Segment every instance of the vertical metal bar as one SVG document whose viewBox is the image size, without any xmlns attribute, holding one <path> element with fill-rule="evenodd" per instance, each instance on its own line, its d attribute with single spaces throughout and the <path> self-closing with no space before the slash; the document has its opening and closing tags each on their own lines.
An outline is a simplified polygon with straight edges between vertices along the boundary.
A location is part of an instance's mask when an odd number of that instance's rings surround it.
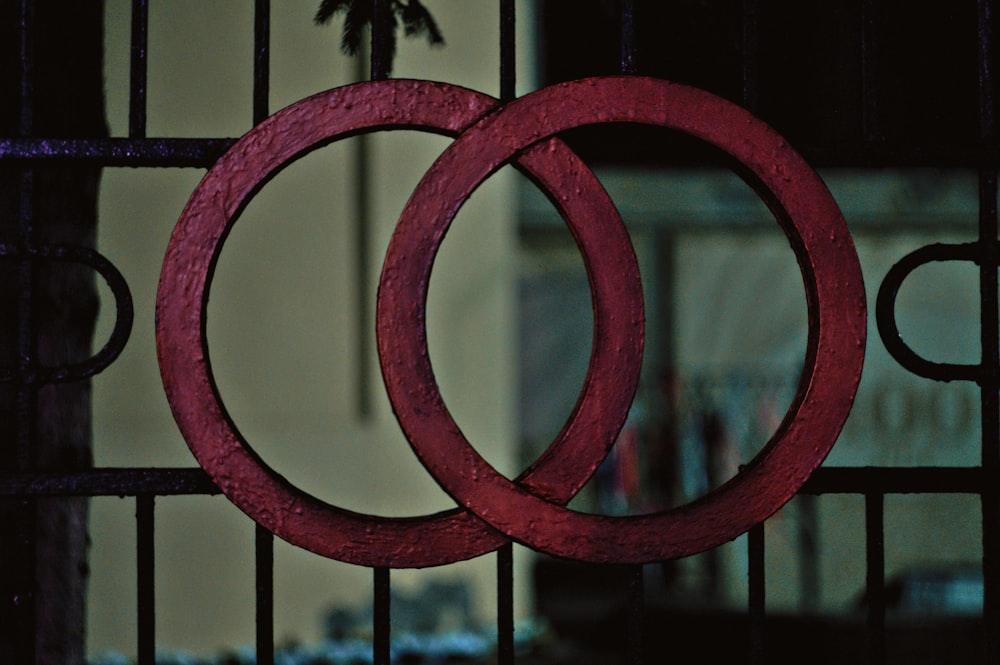
<svg viewBox="0 0 1000 665">
<path fill-rule="evenodd" d="M 503 103 L 515 98 L 516 68 L 515 4 L 514 0 L 500 0 L 500 98 Z"/>
<path fill-rule="evenodd" d="M 371 30 L 371 80 L 384 80 L 389 78 L 392 66 L 393 46 L 394 36 L 393 31 L 391 10 L 389 0 L 372 0 L 373 6 Z"/>
<path fill-rule="evenodd" d="M 130 84 L 129 109 L 129 138 L 146 138 L 147 108 L 147 56 L 148 34 L 148 0 L 132 0 L 131 27 Z"/>
<path fill-rule="evenodd" d="M 369 361 L 373 354 L 372 337 L 373 329 L 370 280 L 371 266 L 371 236 L 372 216 L 370 204 L 370 137 L 365 133 L 353 138 L 355 183 L 354 195 L 355 243 L 355 283 L 357 287 L 356 317 L 357 323 L 356 395 L 358 416 L 363 421 L 368 421 L 372 414 L 372 387 L 369 372 Z M 367 75 L 365 59 L 360 53 L 355 62 L 355 80 L 362 81 Z"/>
<path fill-rule="evenodd" d="M 631 665 L 641 665 L 644 661 L 644 628 L 645 614 L 644 591 L 643 566 L 640 564 L 629 566 L 627 598 L 628 609 L 627 614 L 627 635 L 628 653 L 627 662 Z"/>
<path fill-rule="evenodd" d="M 35 445 L 35 401 L 34 369 L 36 361 L 36 329 L 34 311 L 34 290 L 35 282 L 33 254 L 35 231 L 34 227 L 33 172 L 28 168 L 21 171 L 18 205 L 19 261 L 18 279 L 19 294 L 17 316 L 17 342 L 19 378 L 16 401 L 17 425 L 16 457 L 18 469 L 26 470 L 31 467 Z M 33 133 L 34 68 L 34 3 L 29 0 L 20 0 L 19 50 L 20 64 L 19 134 L 25 138 Z"/>
<path fill-rule="evenodd" d="M 979 100 L 980 130 L 981 138 L 988 141 L 993 141 L 996 137 L 994 111 L 994 87 L 992 70 L 993 46 L 993 5 L 992 0 L 977 0 L 977 25 L 979 40 Z"/>
<path fill-rule="evenodd" d="M 155 606 L 154 553 L 154 495 L 141 494 L 136 497 L 137 510 L 136 514 L 137 522 L 137 665 L 155 665 Z"/>
<path fill-rule="evenodd" d="M 20 173 L 17 228 L 19 250 L 16 343 L 18 375 L 14 396 L 15 440 L 4 444 L 14 446 L 12 458 L 13 471 L 29 471 L 34 463 L 37 432 L 37 400 L 33 372 L 36 361 L 36 329 L 34 295 L 35 267 L 31 255 L 34 240 L 33 171 L 24 168 Z M 13 653 L 25 662 L 34 663 L 36 656 L 35 562 L 36 556 L 36 499 L 24 499 L 17 507 L 11 540 L 8 579 L 10 583 L 4 598 L 3 616 L 11 618 L 16 630 L 3 629 L 3 635 L 14 642 Z M 30 0 L 21 0 L 18 12 L 19 68 L 18 133 L 25 137 L 32 135 L 34 114 L 34 3 Z"/>
<path fill-rule="evenodd" d="M 508 543 L 497 549 L 497 590 L 498 603 L 497 626 L 497 665 L 514 665 L 514 609 L 513 586 L 513 543 Z"/>
<path fill-rule="evenodd" d="M 154 495 L 140 495 L 136 497 L 137 507 L 137 665 L 155 665 L 155 653 L 154 500 Z M 147 56 L 148 34 L 148 0 L 133 0 L 131 9 L 130 56 L 129 137 L 143 139 L 146 135 L 147 111 Z"/>
<path fill-rule="evenodd" d="M 865 141 L 874 141 L 880 138 L 880 126 L 878 108 L 878 45 L 876 32 L 877 18 L 879 7 L 879 0 L 863 0 L 861 8 L 861 47 L 862 133 Z"/>
<path fill-rule="evenodd" d="M 273 544 L 274 538 L 272 533 L 258 524 L 255 530 L 255 556 L 256 618 L 256 665 L 274 665 L 274 625 Z"/>
<path fill-rule="evenodd" d="M 37 334 L 35 296 L 36 269 L 32 255 L 34 246 L 33 205 L 33 171 L 26 169 L 20 173 L 19 240 L 17 323 L 17 353 L 18 378 L 15 397 L 15 470 L 28 471 L 34 467 L 38 436 L 37 387 L 34 374 L 37 363 Z M 20 570 L 12 597 L 17 598 L 14 610 L 19 626 L 19 649 L 27 662 L 34 662 L 36 622 L 35 613 L 35 580 L 37 500 L 29 497 L 21 503 L 22 516 L 17 523 L 15 560 Z"/>
<path fill-rule="evenodd" d="M 33 246 L 33 171 L 26 169 L 20 173 L 19 228 L 21 257 L 18 264 L 17 347 L 18 380 L 15 397 L 15 470 L 29 471 L 34 465 L 37 442 L 37 386 L 34 382 L 37 345 L 35 313 L 35 265 L 31 254 Z M 29 498 L 20 503 L 21 515 L 15 526 L 15 556 L 11 563 L 20 568 L 11 597 L 15 598 L 14 611 L 19 628 L 18 633 L 19 651 L 26 662 L 34 662 L 36 625 L 35 580 L 37 499 Z"/>
<path fill-rule="evenodd" d="M 514 608 L 513 585 L 513 543 L 508 543 L 497 549 L 497 665 L 514 665 Z M 516 45 L 515 22 L 515 0 L 500 0 L 499 7 L 500 45 L 500 98 L 502 102 L 512 101 L 516 95 Z"/>
<path fill-rule="evenodd" d="M 386 567 L 377 567 L 373 569 L 374 583 L 373 606 L 373 665 L 390 665 L 391 659 L 390 641 L 391 635 L 390 579 L 390 569 Z"/>
<path fill-rule="evenodd" d="M 997 274 L 998 258 L 997 235 L 997 172 L 992 170 L 983 170 L 980 174 L 980 238 L 982 257 L 980 262 L 981 334 L 983 376 L 980 381 L 982 434 L 982 464 L 987 477 L 995 479 L 1000 471 L 1000 453 L 997 448 L 1000 441 L 1000 378 L 998 374 L 1000 334 L 998 330 L 998 293 Z M 994 483 L 987 483 L 982 492 L 984 608 L 984 622 L 987 657 L 986 663 L 1000 662 L 1000 492 Z"/>
<path fill-rule="evenodd" d="M 627 597 L 627 662 L 631 665 L 642 665 L 644 652 L 644 639 L 643 628 L 645 611 L 644 598 L 643 565 L 633 565 L 629 571 Z M 622 0 L 620 10 L 620 70 L 622 74 L 636 74 L 638 70 L 638 52 L 636 26 L 637 9 L 635 0 Z"/>
<path fill-rule="evenodd" d="M 621 0 L 621 57 L 620 68 L 622 74 L 636 74 L 638 70 L 638 53 L 636 29 L 636 0 Z"/>
<path fill-rule="evenodd" d="M 748 662 L 752 665 L 763 665 L 765 652 L 764 628 L 766 605 L 765 564 L 765 532 L 763 524 L 758 524 L 751 528 L 747 535 L 748 558 L 748 601 L 749 629 Z"/>
<path fill-rule="evenodd" d="M 799 494 L 796 499 L 799 509 L 799 521 L 798 540 L 801 593 L 800 598 L 800 609 L 804 612 L 813 612 L 819 609 L 819 603 L 821 590 L 819 580 L 818 567 L 819 555 L 818 536 L 817 497 L 813 495 Z"/>
<path fill-rule="evenodd" d="M 885 563 L 884 540 L 884 496 L 880 493 L 867 493 L 865 497 L 866 521 L 866 594 L 868 601 L 868 652 L 870 665 L 883 665 L 886 661 L 885 613 L 886 609 L 884 567 Z"/>
<path fill-rule="evenodd" d="M 372 416 L 371 382 L 369 376 L 369 359 L 372 353 L 371 337 L 373 326 L 371 311 L 371 289 L 369 284 L 371 265 L 370 256 L 371 236 L 370 238 L 371 214 L 369 202 L 370 145 L 367 136 L 357 136 L 354 156 L 356 184 L 354 197 L 355 211 L 355 249 L 357 297 L 357 331 L 358 339 L 356 369 L 357 374 L 356 385 L 358 415 L 362 421 L 366 421 Z"/>
<path fill-rule="evenodd" d="M 20 60 L 19 85 L 20 89 L 19 110 L 19 135 L 25 137 L 30 136 L 33 124 L 33 87 L 34 49 L 33 38 L 34 16 L 34 3 L 29 0 L 21 0 L 19 8 L 19 56 Z"/>
<path fill-rule="evenodd" d="M 269 115 L 269 54 L 270 32 L 270 0 L 256 0 L 255 4 L 254 25 L 254 61 L 253 84 L 253 125 L 259 124 Z"/>
<path fill-rule="evenodd" d="M 980 173 L 980 229 L 981 259 L 980 263 L 981 335 L 983 376 L 980 381 L 982 418 L 982 465 L 988 477 L 995 478 L 1000 469 L 1000 453 L 997 448 L 1000 441 L 1000 385 L 998 349 L 998 296 L 997 273 L 998 259 L 997 236 L 997 172 L 983 169 Z M 986 662 L 1000 662 L 1000 493 L 992 482 L 987 484 L 982 493 L 984 606 L 984 622 L 987 657 Z"/>
<path fill-rule="evenodd" d="M 743 5 L 742 36 L 742 98 L 744 107 L 751 111 L 755 111 L 759 103 L 759 31 L 758 27 L 759 5 L 759 0 L 744 0 Z"/>
<path fill-rule="evenodd" d="M 1000 333 L 997 270 L 1000 253 L 998 249 L 997 192 L 997 169 L 982 169 L 979 174 L 979 209 L 981 348 L 981 376 L 982 466 L 988 477 L 995 478 L 1000 469 Z M 1000 663 L 1000 495 L 994 483 L 987 483 L 981 496 L 983 527 L 983 571 L 984 587 L 983 610 L 986 662 Z M 980 133 L 983 143 L 994 145 L 996 140 L 994 86 L 992 67 L 994 54 L 993 39 L 993 4 L 991 0 L 977 0 L 977 25 L 979 40 L 979 105 Z"/>
<path fill-rule="evenodd" d="M 17 333 L 18 356 L 17 361 L 19 375 L 16 400 L 17 434 L 16 449 L 17 467 L 22 470 L 30 469 L 34 458 L 36 430 L 36 392 L 35 375 L 37 343 L 35 312 L 35 264 L 33 256 L 35 235 L 34 220 L 34 172 L 26 168 L 20 172 L 19 207 L 19 239 Z"/>
</svg>

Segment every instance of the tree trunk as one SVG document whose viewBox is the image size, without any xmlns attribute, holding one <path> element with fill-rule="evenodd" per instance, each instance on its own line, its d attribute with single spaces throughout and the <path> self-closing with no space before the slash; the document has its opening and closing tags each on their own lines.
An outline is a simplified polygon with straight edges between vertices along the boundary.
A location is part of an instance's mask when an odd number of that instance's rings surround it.
<svg viewBox="0 0 1000 665">
<path fill-rule="evenodd" d="M 75 470 L 91 466 L 90 381 L 36 386 L 30 382 L 31 368 L 79 361 L 89 356 L 98 305 L 93 271 L 84 265 L 27 260 L 26 249 L 57 243 L 93 247 L 95 241 L 99 168 L 76 165 L 37 165 L 29 171 L 9 165 L 0 168 L 0 243 L 19 248 L 16 255 L 0 256 L 0 367 L 20 367 L 17 382 L 0 385 L 0 472 Z M 76 664 L 84 662 L 85 602 L 87 572 L 87 499 L 0 500 L 0 663 Z M 19 2 L 0 2 L 0 135 L 57 138 L 89 138 L 105 136 L 103 77 L 103 3 L 99 0 L 36 0 L 28 13 L 31 33 L 27 71 L 21 66 Z M 29 302 L 20 297 L 27 291 L 33 294 Z M 28 86 L 21 86 L 26 71 Z"/>
</svg>

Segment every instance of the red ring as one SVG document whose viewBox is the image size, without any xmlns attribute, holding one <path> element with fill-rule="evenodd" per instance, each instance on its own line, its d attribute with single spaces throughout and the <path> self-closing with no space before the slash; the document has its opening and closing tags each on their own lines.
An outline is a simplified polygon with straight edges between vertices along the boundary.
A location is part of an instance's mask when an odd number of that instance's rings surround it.
<svg viewBox="0 0 1000 665">
<path fill-rule="evenodd" d="M 379 352 L 383 374 L 399 422 L 426 469 L 457 502 L 506 535 L 537 550 L 562 557 L 599 562 L 641 563 L 690 555 L 720 545 L 767 518 L 792 496 L 831 449 L 849 412 L 860 376 L 866 331 L 866 312 L 862 276 L 853 243 L 838 207 L 818 176 L 773 130 L 741 108 L 703 91 L 659 80 L 639 77 L 606 77 L 559 84 L 519 98 L 467 129 L 433 164 L 408 201 L 389 246 L 378 303 Z M 429 273 L 444 232 L 470 193 L 503 163 L 536 142 L 577 126 L 607 122 L 641 123 L 679 130 L 721 148 L 746 166 L 760 182 L 797 255 L 806 287 L 810 326 L 807 358 L 796 397 L 777 432 L 761 451 L 735 478 L 696 501 L 661 513 L 618 518 L 574 512 L 504 478 L 475 451 L 456 426 L 435 388 L 427 354 L 423 319 Z M 568 441 L 575 451 L 584 452 L 597 441 Z"/>
<path fill-rule="evenodd" d="M 442 83 L 396 80 L 352 85 L 318 94 L 280 111 L 243 137 L 213 166 L 192 195 L 171 236 L 161 273 L 156 306 L 158 358 L 166 395 L 181 432 L 198 461 L 224 494 L 258 523 L 289 542 L 328 557 L 364 566 L 425 567 L 476 557 L 509 541 L 461 508 L 423 517 L 393 518 L 362 515 L 332 506 L 298 489 L 259 459 L 229 418 L 213 383 L 204 332 L 209 283 L 223 241 L 249 199 L 276 173 L 303 154 L 345 136 L 381 129 L 419 129 L 454 136 L 493 110 L 498 101 L 482 94 Z M 550 449 L 520 476 L 519 482 L 553 501 L 566 502 L 578 491 L 605 455 L 625 417 L 637 382 L 643 325 L 641 290 L 633 249 L 615 208 L 594 176 L 563 143 L 553 140 L 521 155 L 517 164 L 555 200 L 580 244 L 591 280 L 611 285 L 594 294 L 595 330 L 613 326 L 614 333 L 595 338 L 592 363 L 573 417 Z M 584 451 L 570 451 L 565 447 L 583 425 L 597 442 Z M 595 245 L 597 233 L 606 244 L 599 255 L 588 250 Z M 601 392 L 614 384 L 614 394 Z"/>
</svg>

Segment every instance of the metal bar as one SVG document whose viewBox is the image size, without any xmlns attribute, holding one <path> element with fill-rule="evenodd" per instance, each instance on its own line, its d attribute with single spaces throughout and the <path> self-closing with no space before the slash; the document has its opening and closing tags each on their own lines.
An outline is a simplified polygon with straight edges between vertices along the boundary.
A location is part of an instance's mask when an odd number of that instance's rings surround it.
<svg viewBox="0 0 1000 665">
<path fill-rule="evenodd" d="M 201 468 L 96 468 L 83 471 L 15 474 L 0 472 L 0 496 L 128 496 L 144 493 L 163 495 L 190 494 L 217 494 L 221 493 Z M 886 494 L 935 493 L 981 494 L 986 487 L 986 475 L 980 467 L 907 467 L 887 468 L 865 467 L 831 467 L 817 469 L 799 493 L 811 495 L 834 494 L 863 494 L 873 491 L 880 491 Z"/>
<path fill-rule="evenodd" d="M 860 27 L 861 41 L 861 83 L 862 105 L 861 111 L 862 127 L 862 134 L 865 141 L 870 142 L 878 140 L 881 134 L 879 118 L 878 79 L 877 71 L 878 67 L 878 44 L 876 32 L 876 16 L 879 9 L 879 0 L 863 0 L 861 8 L 861 23 Z"/>
<path fill-rule="evenodd" d="M 759 0 L 744 0 L 743 5 L 742 38 L 742 98 L 744 107 L 751 111 L 755 111 L 759 105 L 759 33 L 758 26 Z"/>
<path fill-rule="evenodd" d="M 514 665 L 513 574 L 513 544 L 509 543 L 497 550 L 497 578 L 498 600 L 497 631 L 497 665 Z M 512 101 L 516 96 L 516 41 L 515 0 L 500 0 L 499 6 L 500 14 L 499 20 L 500 34 L 500 98 L 502 102 Z"/>
<path fill-rule="evenodd" d="M 355 283 L 357 287 L 356 318 L 357 322 L 356 393 L 358 417 L 364 422 L 368 422 L 373 414 L 372 383 L 370 377 L 370 361 L 373 356 L 372 333 L 374 326 L 372 313 L 371 264 L 371 241 L 372 213 L 370 203 L 371 141 L 369 135 L 362 133 L 353 139 L 354 151 L 353 155 L 356 187 L 354 191 L 355 247 Z M 364 58 L 359 57 L 355 59 L 356 65 L 355 77 L 359 82 L 366 77 Z"/>
<path fill-rule="evenodd" d="M 1000 495 L 995 488 L 990 488 L 982 494 L 981 500 L 983 527 L 982 541 L 983 555 L 983 616 L 986 658 L 985 662 L 994 663 L 1000 662 L 1000 611 L 998 607 L 1000 600 L 1000 566 L 998 562 L 998 550 L 1000 550 L 1000 536 L 997 532 L 1000 521 Z M 998 403 L 995 388 L 988 391 L 991 397 L 983 399 L 983 408 L 997 409 Z M 983 433 L 984 439 L 991 430 L 996 437 L 997 429 L 991 425 L 988 429 L 984 424 Z"/>
<path fill-rule="evenodd" d="M 34 3 L 29 0 L 21 0 L 19 8 L 19 117 L 18 131 L 21 136 L 30 136 L 33 128 L 33 115 L 34 47 L 33 38 L 34 16 Z"/>
<path fill-rule="evenodd" d="M 390 641 L 391 635 L 390 569 L 386 567 L 375 567 L 373 571 L 374 583 L 373 606 L 373 665 L 390 665 L 391 659 Z"/>
<path fill-rule="evenodd" d="M 150 167 L 185 167 L 208 168 L 227 150 L 235 143 L 236 139 L 229 138 L 215 139 L 158 138 L 148 139 L 118 138 L 90 139 L 10 138 L 0 138 L 0 163 L 22 162 L 27 164 L 59 162 L 84 162 L 100 166 Z"/>
<path fill-rule="evenodd" d="M 273 534 L 258 524 L 255 530 L 255 559 L 256 617 L 256 665 L 274 665 L 274 595 L 273 572 L 274 553 L 273 548 L 274 538 Z"/>
<path fill-rule="evenodd" d="M 389 0 L 371 0 L 373 4 L 371 28 L 371 60 L 370 71 L 372 80 L 386 80 L 390 76 L 392 65 L 394 35 L 393 31 L 391 10 Z"/>
<path fill-rule="evenodd" d="M 129 138 L 145 138 L 146 134 L 147 114 L 147 58 L 148 36 L 148 0 L 132 0 L 131 20 L 130 81 L 129 110 Z"/>
<path fill-rule="evenodd" d="M 982 464 L 984 477 L 995 479 L 1000 471 L 1000 384 L 998 348 L 1000 333 L 998 329 L 998 293 L 997 274 L 998 258 L 997 229 L 997 171 L 981 171 L 980 176 L 980 240 L 982 251 L 980 266 L 982 373 L 980 381 L 982 434 Z M 987 662 L 1000 662 L 1000 494 L 993 483 L 984 483 L 982 492 L 984 608 L 984 622 L 987 657 Z"/>
<path fill-rule="evenodd" d="M 36 363 L 35 267 L 29 253 L 34 241 L 33 172 L 27 168 L 20 172 L 18 187 L 17 241 L 22 253 L 17 272 L 18 289 L 16 333 L 18 381 L 15 385 L 14 402 L 15 440 L 5 445 L 13 445 L 13 472 L 25 472 L 33 467 L 37 437 L 37 388 L 33 383 L 32 370 Z M 4 616 L 10 616 L 18 629 L 16 635 L 8 635 L 14 641 L 14 652 L 26 662 L 36 662 L 36 625 L 35 578 L 37 501 L 25 500 L 19 507 L 21 514 L 12 526 L 15 530 L 13 535 L 7 577 L 11 582 L 4 590 L 10 592 L 4 600 Z M 19 72 L 18 131 L 23 138 L 32 135 L 34 120 L 34 51 L 35 3 L 30 0 L 20 0 L 18 24 L 20 67 Z"/>
<path fill-rule="evenodd" d="M 11 520 L 4 525 L 11 535 L 5 537 L 0 548 L 0 555 L 5 560 L 3 594 L 0 598 L 0 638 L 4 643 L 1 648 L 14 662 L 35 663 L 35 606 L 34 593 L 36 502 L 30 499 L 4 505 L 6 514 Z"/>
<path fill-rule="evenodd" d="M 986 486 L 987 477 L 979 467 L 911 467 L 907 468 L 849 467 L 818 468 L 799 491 L 804 494 L 864 494 L 872 492 L 881 492 L 885 494 L 937 493 L 979 494 Z"/>
<path fill-rule="evenodd" d="M 992 0 L 977 0 L 977 18 L 979 69 L 978 74 L 980 135 L 983 140 L 992 142 L 996 139 L 995 124 L 994 85 L 992 68 L 994 47 L 993 5 Z"/>
<path fill-rule="evenodd" d="M 799 566 L 801 591 L 800 596 L 800 610 L 804 613 L 813 613 L 819 610 L 821 589 L 819 578 L 819 562 L 820 552 L 818 540 L 819 534 L 816 496 L 804 494 L 797 496 L 796 503 L 799 509 L 798 544 Z"/>
<path fill-rule="evenodd" d="M 627 606 L 627 645 L 628 651 L 627 662 L 631 665 L 643 665 L 645 648 L 644 641 L 644 628 L 645 614 L 643 565 L 630 565 L 628 573 Z"/>
<path fill-rule="evenodd" d="M 497 590 L 498 603 L 497 626 L 497 665 L 514 665 L 514 609 L 513 586 L 513 543 L 507 543 L 497 550 Z"/>
<path fill-rule="evenodd" d="M 516 72 L 515 0 L 500 0 L 500 98 L 503 103 L 515 99 Z"/>
<path fill-rule="evenodd" d="M 620 71 L 624 74 L 636 74 L 638 70 L 638 50 L 636 30 L 636 0 L 621 0 L 621 54 Z"/>
<path fill-rule="evenodd" d="M 998 250 L 997 171 L 993 168 L 981 170 L 979 174 L 980 313 L 981 321 L 981 360 L 982 374 L 980 379 L 982 436 L 981 464 L 986 477 L 995 479 L 1000 471 L 1000 361 L 1000 333 L 997 272 L 1000 255 Z M 981 498 L 983 529 L 982 536 L 983 558 L 983 611 L 986 663 L 1000 663 L 1000 494 L 993 483 L 984 484 Z M 978 74 L 980 135 L 983 143 L 992 146 L 996 145 L 994 83 L 992 70 L 994 54 L 993 4 L 991 0 L 977 0 L 977 17 L 979 69 Z"/>
<path fill-rule="evenodd" d="M 995 479 L 992 483 L 983 483 L 982 487 L 984 614 L 987 662 L 1000 662 L 1000 495 L 994 483 L 1000 468 L 1000 386 L 1000 363 L 998 319 L 998 295 L 997 268 L 1000 257 L 997 240 L 997 171 L 981 171 L 980 176 L 980 242 L 982 249 L 980 264 L 980 291 L 982 370 L 980 381 L 981 400 L 982 446 L 981 462 L 984 478 Z"/>
<path fill-rule="evenodd" d="M 36 268 L 33 249 L 35 236 L 34 219 L 34 173 L 29 168 L 20 172 L 18 212 L 18 246 L 20 257 L 18 261 L 17 340 L 17 375 L 15 404 L 16 414 L 16 468 L 24 472 L 32 468 L 36 441 L 36 431 L 37 383 L 35 375 L 37 364 L 37 324 L 35 314 Z"/>
<path fill-rule="evenodd" d="M 26 168 L 20 174 L 18 197 L 18 243 L 22 258 L 18 264 L 17 342 L 17 361 L 19 382 L 15 402 L 17 424 L 16 465 L 18 470 L 25 471 L 31 468 L 35 441 L 35 390 L 32 373 L 36 363 L 35 280 L 35 264 L 31 256 L 35 238 L 34 217 L 34 173 Z M 34 26 L 34 4 L 28 0 L 22 0 L 20 5 L 19 26 L 19 53 L 21 61 L 19 87 L 19 133 L 24 137 L 29 137 L 33 130 L 34 60 L 33 30 Z"/>
<path fill-rule="evenodd" d="M 765 533 L 763 524 L 759 524 L 751 528 L 747 536 L 748 558 L 748 601 L 749 627 L 748 662 L 752 665 L 763 665 L 765 654 L 764 626 L 766 605 L 765 562 Z"/>
<path fill-rule="evenodd" d="M 886 607 L 884 561 L 885 557 L 884 546 L 884 496 L 879 493 L 870 493 L 865 495 L 866 521 L 866 566 L 867 570 L 866 583 L 866 592 L 868 604 L 868 652 L 870 665 L 883 665 L 886 661 L 885 615 Z"/>
<path fill-rule="evenodd" d="M 154 496 L 149 494 L 141 494 L 136 499 L 137 510 L 136 514 L 137 522 L 137 665 L 155 665 L 155 598 L 154 565 Z"/>
<path fill-rule="evenodd" d="M 255 4 L 254 25 L 254 59 L 253 82 L 253 124 L 256 125 L 263 121 L 269 114 L 270 14 L 271 0 L 256 0 Z"/>
<path fill-rule="evenodd" d="M 0 163 L 27 163 L 84 162 L 99 166 L 208 168 L 230 147 L 236 142 L 236 138 L 151 138 L 141 139 L 123 138 L 77 139 L 0 137 Z M 939 147 L 874 144 L 855 144 L 845 141 L 833 147 L 802 144 L 796 148 L 815 167 L 918 167 L 971 169 L 1000 167 L 1000 147 L 991 144 Z"/>
<path fill-rule="evenodd" d="M 33 473 L 0 473 L 0 496 L 134 496 L 142 494 L 159 495 L 185 495 L 200 494 L 215 495 L 221 493 L 201 468 L 99 468 L 81 471 Z"/>
</svg>

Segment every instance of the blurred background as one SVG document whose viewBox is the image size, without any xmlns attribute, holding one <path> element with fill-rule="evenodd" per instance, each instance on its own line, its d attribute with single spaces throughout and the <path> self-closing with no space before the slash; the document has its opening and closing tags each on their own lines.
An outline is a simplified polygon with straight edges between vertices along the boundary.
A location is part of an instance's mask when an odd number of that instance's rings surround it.
<svg viewBox="0 0 1000 665">
<path fill-rule="evenodd" d="M 368 323 L 383 252 L 406 197 L 449 140 L 416 132 L 394 131 L 341 141 L 299 160 L 264 187 L 242 214 L 219 259 L 208 312 L 208 340 L 219 391 L 239 428 L 262 458 L 297 486 L 337 506 L 380 515 L 420 515 L 453 505 L 411 454 L 384 395 Z M 651 133 L 581 133 L 573 138 L 622 212 L 640 260 L 647 315 L 646 352 L 638 395 L 616 449 L 573 506 L 607 514 L 636 513 L 686 503 L 727 480 L 767 442 L 791 402 L 804 359 L 807 328 L 802 278 L 786 237 L 752 189 L 725 168 L 685 166 L 687 145 L 651 154 L 659 139 Z M 514 476 L 543 451 L 569 416 L 586 372 L 592 339 L 589 286 L 574 241 L 542 193 L 506 167 L 483 185 L 459 214 L 435 264 L 427 310 L 430 354 L 445 401 L 471 443 L 504 474 Z M 94 453 L 96 466 L 191 466 L 195 463 L 174 424 L 160 385 L 153 340 L 153 305 L 160 264 L 173 226 L 203 170 L 105 168 L 101 181 L 99 248 L 129 280 L 136 303 L 136 328 L 122 358 L 94 380 Z M 164 650 L 214 654 L 254 643 L 253 523 L 222 496 L 165 497 L 157 502 L 157 642 Z M 151 2 L 149 29 L 148 136 L 238 137 L 251 129 L 252 4 L 241 0 Z M 827 466 L 975 466 L 980 458 L 978 393 L 974 385 L 933 383 L 908 374 L 885 353 L 870 316 L 869 344 L 857 403 Z M 907 252 L 932 242 L 964 242 L 974 238 L 978 198 L 975 172 L 933 169 L 859 171 L 832 167 L 820 171 L 846 216 L 861 259 L 870 305 L 887 270 Z M 863 496 L 797 497 L 767 523 L 768 611 L 843 616 L 858 611 L 864 587 Z M 975 587 L 964 571 L 981 558 L 980 505 L 975 495 L 912 495 L 887 498 L 886 569 L 901 585 L 926 571 Z M 278 541 L 275 554 L 276 640 L 307 645 L 352 629 L 371 604 L 371 571 L 327 560 Z M 902 335 L 919 353 L 937 361 L 978 363 L 978 271 L 973 264 L 949 263 L 920 268 L 903 285 L 896 309 Z M 135 654 L 134 504 L 114 498 L 92 499 L 88 654 Z M 340 24 L 314 25 L 317 2 L 277 3 L 271 8 L 271 111 L 311 94 L 368 77 L 365 62 L 340 51 Z M 431 49 L 423 40 L 401 39 L 392 76 L 442 80 L 498 96 L 499 28 L 494 4 L 426 1 L 447 42 Z M 603 73 L 592 31 L 609 3 L 518 2 L 518 95 L 560 79 Z M 663 605 L 731 610 L 746 607 L 746 548 L 743 538 L 711 552 L 648 570 L 647 596 Z M 392 573 L 398 596 L 456 609 L 429 629 L 480 629 L 495 620 L 495 569 L 486 558 L 435 569 Z M 566 594 L 592 573 L 515 548 L 515 615 L 524 622 L 558 622 L 567 614 Z M 106 90 L 111 136 L 127 133 L 130 2 L 106 1 Z M 731 55 L 727 18 L 707 11 L 705 32 L 720 39 L 697 51 Z M 974 591 L 945 604 L 939 597 L 921 610 L 978 614 L 982 596 Z M 368 257 L 356 255 L 360 191 L 371 240 Z M 779 130 L 802 136 L 819 99 Z M 96 339 L 103 340 L 114 321 L 111 313 L 101 318 Z M 810 98 L 803 82 L 787 98 Z M 684 81 L 685 71 L 655 73 Z"/>
</svg>

